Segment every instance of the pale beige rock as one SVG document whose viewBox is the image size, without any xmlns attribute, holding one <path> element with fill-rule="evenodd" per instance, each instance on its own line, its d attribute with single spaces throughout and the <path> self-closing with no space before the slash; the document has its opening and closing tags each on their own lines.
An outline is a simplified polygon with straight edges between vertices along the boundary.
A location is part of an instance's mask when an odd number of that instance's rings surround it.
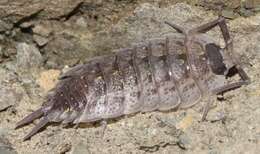
<svg viewBox="0 0 260 154">
<path fill-rule="evenodd" d="M 37 84 L 39 84 L 41 88 L 43 88 L 45 92 L 47 92 L 53 88 L 54 88 L 54 87 L 56 84 L 58 80 L 58 78 L 60 74 L 60 70 L 56 70 L 52 69 L 50 70 L 44 71 L 40 73 L 40 77 L 36 80 Z"/>
</svg>

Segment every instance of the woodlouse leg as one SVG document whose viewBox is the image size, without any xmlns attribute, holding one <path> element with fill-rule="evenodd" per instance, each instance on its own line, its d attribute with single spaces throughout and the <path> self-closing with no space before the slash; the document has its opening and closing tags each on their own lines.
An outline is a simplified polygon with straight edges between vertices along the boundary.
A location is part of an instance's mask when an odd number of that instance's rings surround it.
<svg viewBox="0 0 260 154">
<path fill-rule="evenodd" d="M 248 84 L 248 81 L 237 81 L 239 82 L 231 83 L 222 87 L 218 88 L 214 90 L 213 91 L 214 94 L 219 94 L 235 89 L 241 87 L 243 85 Z"/>
<path fill-rule="evenodd" d="M 247 75 L 243 73 L 246 73 L 242 70 L 243 71 L 239 73 L 240 72 L 238 72 L 240 76 L 242 76 L 241 79 L 242 77 L 242 81 L 238 81 L 233 83 L 231 83 L 222 87 L 218 88 L 214 90 L 213 91 L 213 95 L 215 95 L 223 93 L 227 91 L 228 91 L 241 87 L 243 85 L 248 84 L 249 80 L 250 79 L 246 77 L 248 76 Z M 206 117 L 209 111 L 211 103 L 212 103 L 212 100 L 207 100 L 206 106 L 204 108 L 202 119 L 202 121 L 206 120 Z M 247 76 L 245 76 L 240 75 L 240 73 L 244 75 L 246 75 Z"/>
<path fill-rule="evenodd" d="M 105 131 L 107 127 L 107 121 L 106 120 L 102 120 L 100 123 L 101 127 L 101 138 L 105 137 L 104 136 Z"/>
<path fill-rule="evenodd" d="M 243 69 L 237 66 L 235 66 L 235 67 L 237 71 L 237 72 L 241 78 L 241 80 L 236 82 L 232 83 L 229 84 L 213 90 L 212 92 L 214 96 L 215 95 L 220 94 L 240 87 L 243 85 L 245 85 L 249 83 L 250 82 L 250 78 L 248 76 L 244 71 Z M 203 118 L 202 116 L 202 120 L 203 122 L 206 118 L 206 116 L 209 110 L 210 104 L 212 102 L 208 102 L 210 103 L 207 103 L 204 109 Z"/>
<path fill-rule="evenodd" d="M 215 97 L 214 99 L 213 96 L 207 96 L 206 104 L 205 105 L 203 109 L 203 113 L 201 121 L 205 121 L 208 113 L 210 109 L 211 104 L 215 101 Z"/>
<path fill-rule="evenodd" d="M 234 67 L 236 70 L 241 79 L 242 80 L 240 80 L 236 82 L 234 82 L 219 88 L 213 90 L 213 94 L 220 94 L 225 92 L 228 91 L 241 87 L 242 85 L 246 85 L 250 83 L 250 79 L 243 69 L 238 65 L 234 66 Z"/>
<path fill-rule="evenodd" d="M 232 83 L 229 84 L 219 88 L 213 90 L 212 93 L 213 96 L 219 94 L 235 89 L 247 84 L 251 81 L 250 80 L 246 73 L 245 73 L 243 69 L 237 69 L 238 73 L 240 76 L 242 80 Z M 212 98 L 209 98 L 207 101 L 206 106 L 204 108 L 202 119 L 202 121 L 206 120 L 206 117 L 209 111 L 211 103 L 212 103 Z"/>
</svg>

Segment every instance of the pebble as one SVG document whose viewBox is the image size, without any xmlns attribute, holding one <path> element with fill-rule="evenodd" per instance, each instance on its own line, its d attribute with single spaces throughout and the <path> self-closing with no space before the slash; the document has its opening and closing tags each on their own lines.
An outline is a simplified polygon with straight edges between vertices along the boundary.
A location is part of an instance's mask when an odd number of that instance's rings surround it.
<svg viewBox="0 0 260 154">
<path fill-rule="evenodd" d="M 176 128 L 178 129 L 182 129 L 180 130 L 186 131 L 186 129 L 187 129 L 192 125 L 193 121 L 193 117 L 190 115 L 185 116 L 178 124 L 177 122 Z"/>
<path fill-rule="evenodd" d="M 24 22 L 20 25 L 18 25 L 22 28 L 29 28 L 34 26 L 34 21 L 30 21 L 28 22 Z"/>
<path fill-rule="evenodd" d="M 41 72 L 40 76 L 36 81 L 39 86 L 40 84 L 40 87 L 44 89 L 45 93 L 46 92 L 52 89 L 56 84 L 58 80 L 58 78 L 61 72 L 58 70 L 51 69 L 46 71 Z"/>
<path fill-rule="evenodd" d="M 42 25 L 37 25 L 33 28 L 33 32 L 36 34 L 40 35 L 41 36 L 48 37 L 52 31 L 52 30 Z"/>
<path fill-rule="evenodd" d="M 38 44 L 37 45 L 41 47 L 47 44 L 49 40 L 46 38 L 42 36 L 38 35 L 34 34 L 36 35 L 33 35 L 33 37 L 34 41 Z"/>
<path fill-rule="evenodd" d="M 76 24 L 81 27 L 86 28 L 87 26 L 87 25 L 86 21 L 84 17 L 81 17 L 76 20 Z"/>
<path fill-rule="evenodd" d="M 183 149 L 190 149 L 191 147 L 191 141 L 189 137 L 185 134 L 181 134 L 179 137 L 178 146 Z"/>
</svg>

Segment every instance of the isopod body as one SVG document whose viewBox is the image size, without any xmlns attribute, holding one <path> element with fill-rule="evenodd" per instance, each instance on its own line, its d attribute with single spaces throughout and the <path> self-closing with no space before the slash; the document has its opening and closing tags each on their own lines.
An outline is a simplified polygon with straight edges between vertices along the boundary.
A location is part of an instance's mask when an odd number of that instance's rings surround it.
<svg viewBox="0 0 260 154">
<path fill-rule="evenodd" d="M 67 124 L 72 124 L 85 123 L 104 120 L 138 112 L 147 112 L 157 110 L 184 109 L 192 106 L 199 102 L 202 98 L 208 98 L 210 102 L 210 96 L 219 94 L 238 87 L 249 82 L 249 78 L 243 70 L 234 55 L 232 49 L 232 44 L 224 18 L 221 17 L 213 21 L 192 29 L 185 29 L 175 24 L 167 23 L 172 27 L 179 32 L 162 38 L 152 39 L 132 46 L 126 49 L 120 49 L 112 54 L 92 59 L 88 63 L 76 66 L 62 75 L 57 85 L 48 96 L 45 103 L 37 110 L 18 122 L 17 127 L 30 123 L 37 118 L 41 118 L 39 123 L 33 129 L 24 139 L 28 139 L 36 133 L 49 122 L 59 122 Z M 216 26 L 220 26 L 226 46 L 222 48 L 214 42 L 214 40 L 204 33 Z M 233 83 L 228 83 L 227 78 L 235 74 L 239 74 L 242 79 Z M 207 112 L 206 107 L 204 118 Z"/>
</svg>

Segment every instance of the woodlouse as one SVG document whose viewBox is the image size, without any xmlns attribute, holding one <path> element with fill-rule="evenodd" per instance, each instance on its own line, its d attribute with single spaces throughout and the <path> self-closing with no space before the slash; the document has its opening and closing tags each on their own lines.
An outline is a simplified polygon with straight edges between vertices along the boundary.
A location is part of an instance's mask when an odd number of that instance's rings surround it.
<svg viewBox="0 0 260 154">
<path fill-rule="evenodd" d="M 165 22 L 181 34 L 170 35 L 165 38 L 160 38 L 151 40 L 138 44 L 126 49 L 121 49 L 113 54 L 93 59 L 87 63 L 82 65 L 78 65 L 62 75 L 59 82 L 40 109 L 39 109 L 27 116 L 17 124 L 16 128 L 30 123 L 37 118 L 41 118 L 40 122 L 37 124 L 29 134 L 25 136 L 24 140 L 28 139 L 35 134 L 49 122 L 61 122 L 66 124 L 70 123 L 74 124 L 91 122 L 113 118 L 128 114 L 139 112 L 146 112 L 156 110 L 184 109 L 192 106 L 199 102 L 202 98 L 206 98 L 208 102 L 204 109 L 202 119 L 205 120 L 213 96 L 241 86 L 249 83 L 249 78 L 240 65 L 238 60 L 233 52 L 233 46 L 224 17 L 219 17 L 218 19 L 195 28 L 189 29 L 185 29 L 177 25 Z M 204 34 L 215 26 L 219 26 L 225 42 L 225 47 L 223 48 L 216 44 L 213 39 Z M 236 74 L 239 75 L 241 79 L 232 83 L 228 82 L 227 78 Z"/>
</svg>

